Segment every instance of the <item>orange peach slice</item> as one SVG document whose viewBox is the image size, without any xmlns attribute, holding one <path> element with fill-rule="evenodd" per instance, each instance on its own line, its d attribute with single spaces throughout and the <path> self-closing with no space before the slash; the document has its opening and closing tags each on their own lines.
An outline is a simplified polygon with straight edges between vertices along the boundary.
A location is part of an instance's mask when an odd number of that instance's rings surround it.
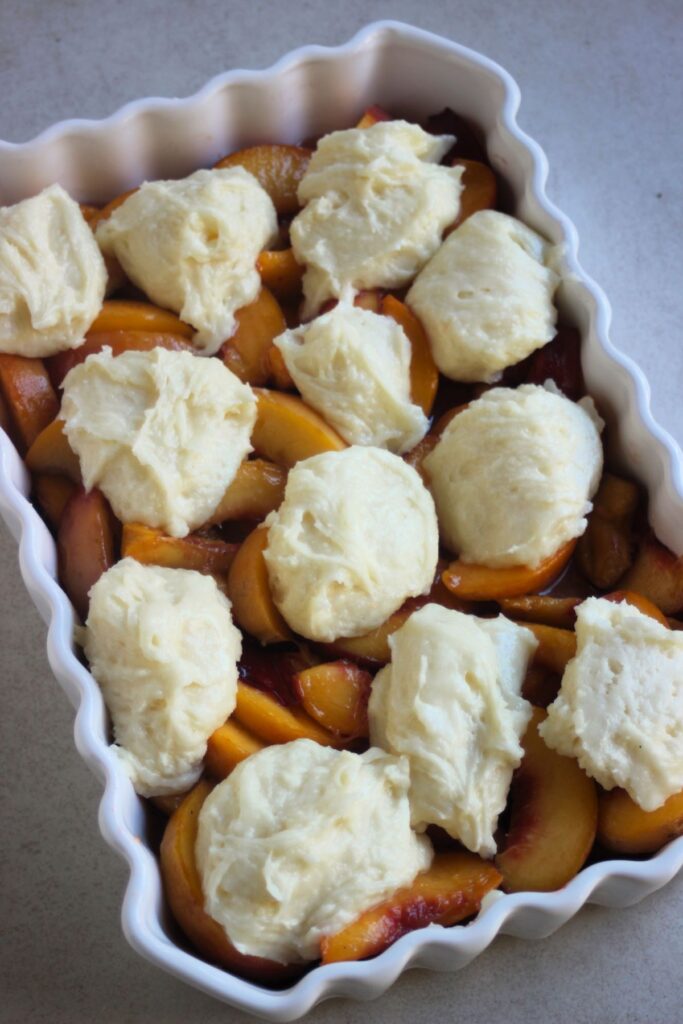
<svg viewBox="0 0 683 1024">
<path fill-rule="evenodd" d="M 463 174 L 461 180 L 463 187 L 460 197 L 460 210 L 453 227 L 457 227 L 475 212 L 488 209 L 494 209 L 497 201 L 497 184 L 495 175 L 490 167 L 479 161 L 464 159 L 456 159 L 453 163 L 454 167 L 463 167 Z"/>
<path fill-rule="evenodd" d="M 257 259 L 256 267 L 261 277 L 262 283 L 267 288 L 279 299 L 290 299 L 298 295 L 301 291 L 304 268 L 297 262 L 292 249 L 288 248 L 283 250 L 268 250 L 261 252 Z"/>
<path fill-rule="evenodd" d="M 64 420 L 57 418 L 47 425 L 34 440 L 26 455 L 26 464 L 33 473 L 43 473 L 64 476 L 76 483 L 81 483 L 81 476 L 80 465 L 78 458 L 71 448 L 64 432 Z"/>
<path fill-rule="evenodd" d="M 369 732 L 367 706 L 373 677 L 352 662 L 340 660 L 333 662 L 317 665 L 299 672 L 295 677 L 295 689 L 307 713 L 330 732 L 350 738 L 367 737 Z"/>
<path fill-rule="evenodd" d="M 64 379 L 69 371 L 75 366 L 84 362 L 90 355 L 100 353 L 105 346 L 111 347 L 113 356 L 117 356 L 127 351 L 150 351 L 158 347 L 174 351 L 193 351 L 192 345 L 183 335 L 150 331 L 139 329 L 90 332 L 84 343 L 76 349 L 61 352 L 49 358 L 46 363 L 54 388 L 62 387 Z"/>
<path fill-rule="evenodd" d="M 61 520 L 66 504 L 76 491 L 76 484 L 64 477 L 45 474 L 35 474 L 33 478 L 33 492 L 35 499 L 48 523 L 53 530 L 57 529 Z"/>
<path fill-rule="evenodd" d="M 277 301 L 269 290 L 263 287 L 255 301 L 237 311 L 236 316 L 236 327 L 234 333 L 223 345 L 219 353 L 225 364 L 240 380 L 254 386 L 261 386 L 267 383 L 271 375 L 268 360 L 268 354 L 273 344 L 273 340 L 286 329 L 285 318 Z"/>
<path fill-rule="evenodd" d="M 214 167 L 219 168 L 241 166 L 254 176 L 269 195 L 280 217 L 296 213 L 300 207 L 297 197 L 297 188 L 308 166 L 312 151 L 299 146 L 282 144 L 263 144 L 240 150 L 220 160 Z"/>
<path fill-rule="evenodd" d="M 237 700 L 234 716 L 236 720 L 259 739 L 268 744 L 279 744 L 301 739 L 309 739 L 323 745 L 340 746 L 338 738 L 315 722 L 305 711 L 296 707 L 285 707 L 267 693 L 243 682 L 237 682 Z"/>
<path fill-rule="evenodd" d="M 89 329 L 88 334 L 115 331 L 143 331 L 164 334 L 178 335 L 191 340 L 195 332 L 192 326 L 184 322 L 174 313 L 146 302 L 123 300 L 108 300 L 103 303 L 102 309 Z"/>
<path fill-rule="evenodd" d="M 217 508 L 208 521 L 209 524 L 217 524 L 229 520 L 261 520 L 272 511 L 278 508 L 283 498 L 287 475 L 285 470 L 268 461 L 260 459 L 251 459 L 240 464 L 234 479 L 227 489 Z"/>
<path fill-rule="evenodd" d="M 393 296 L 387 294 L 382 301 L 381 310 L 382 314 L 390 317 L 402 327 L 411 345 L 411 359 L 410 372 L 412 401 L 421 407 L 426 415 L 429 416 L 435 399 L 439 381 L 438 369 L 433 359 L 428 339 L 421 322 L 408 307 Z"/>
<path fill-rule="evenodd" d="M 83 621 L 87 617 L 90 589 L 103 573 L 115 563 L 114 537 L 115 521 L 106 499 L 97 488 L 89 492 L 79 488 L 68 501 L 61 516 L 57 535 L 59 574 L 60 582 Z"/>
<path fill-rule="evenodd" d="M 263 644 L 277 643 L 291 639 L 290 631 L 275 605 L 271 594 L 264 552 L 268 542 L 268 530 L 258 526 L 244 541 L 238 549 L 228 573 L 227 584 L 228 595 L 232 604 L 233 615 L 239 627 L 249 633 Z"/>
<path fill-rule="evenodd" d="M 416 876 L 412 883 L 399 889 L 391 896 L 366 912 L 334 935 L 325 936 L 322 941 L 322 963 L 326 964 L 340 961 L 365 959 L 380 953 L 407 932 L 432 924 L 453 925 L 479 912 L 483 897 L 500 883 L 501 876 L 494 866 L 471 853 L 459 852 L 437 854 L 428 870 Z"/>
<path fill-rule="evenodd" d="M 632 566 L 620 582 L 620 587 L 636 592 L 647 598 L 667 616 L 675 616 L 683 610 L 683 556 L 677 557 L 651 534 L 647 534 L 642 541 Z"/>
<path fill-rule="evenodd" d="M 350 658 L 371 665 L 384 665 L 391 659 L 391 650 L 389 646 L 389 637 L 405 623 L 410 614 L 415 610 L 415 606 L 401 608 L 395 612 L 381 625 L 368 633 L 357 637 L 341 638 L 324 645 L 324 649 L 343 658 Z"/>
<path fill-rule="evenodd" d="M 546 595 L 529 595 L 520 597 L 502 598 L 499 603 L 502 613 L 508 617 L 526 622 L 538 623 L 565 629 L 573 629 L 576 617 L 576 608 L 584 599 L 579 597 L 567 597 L 557 598 Z"/>
<path fill-rule="evenodd" d="M 187 937 L 204 957 L 222 967 L 258 981 L 273 982 L 290 977 L 301 969 L 239 953 L 231 943 L 222 927 L 205 912 L 201 880 L 196 866 L 195 853 L 199 812 L 213 786 L 203 779 L 192 789 L 172 815 L 166 827 L 160 849 L 160 863 L 165 892 L 173 916 Z"/>
<path fill-rule="evenodd" d="M 274 345 L 268 350 L 266 360 L 270 379 L 277 390 L 295 390 L 295 385 L 287 367 L 281 351 Z"/>
<path fill-rule="evenodd" d="M 571 557 L 576 542 L 571 540 L 534 568 L 519 566 L 495 568 L 463 562 L 459 559 L 451 563 L 442 576 L 445 586 L 461 599 L 474 601 L 499 600 L 503 598 L 522 596 L 549 586 L 563 570 Z"/>
<path fill-rule="evenodd" d="M 640 499 L 640 488 L 634 483 L 605 472 L 595 497 L 593 510 L 589 517 L 587 527 L 577 546 L 577 564 L 582 573 L 597 587 L 604 590 L 613 587 L 633 562 L 633 521 Z"/>
<path fill-rule="evenodd" d="M 205 771 L 212 777 L 218 780 L 224 779 L 234 768 L 240 762 L 263 748 L 265 744 L 232 718 L 215 730 L 208 740 L 205 762 Z"/>
<path fill-rule="evenodd" d="M 599 794 L 598 840 L 609 850 L 626 854 L 645 854 L 657 851 L 670 840 L 683 834 L 683 791 L 673 795 L 660 807 L 653 811 L 644 811 L 624 790 L 617 789 Z"/>
<path fill-rule="evenodd" d="M 126 523 L 123 527 L 121 550 L 122 557 L 131 557 L 143 564 L 197 571 L 206 574 L 219 574 L 227 572 L 234 559 L 238 545 L 191 534 L 183 538 L 168 536 L 160 530 L 152 528 L 140 523 Z"/>
<path fill-rule="evenodd" d="M 347 446 L 340 436 L 315 412 L 302 401 L 294 396 L 264 389 L 256 389 L 258 402 L 257 419 L 252 434 L 252 444 L 257 454 L 285 468 L 291 468 L 296 462 L 327 451 L 341 451 Z"/>
<path fill-rule="evenodd" d="M 531 622 L 524 622 L 520 624 L 532 632 L 538 641 L 538 646 L 534 655 L 533 663 L 560 675 L 563 673 L 568 663 L 576 654 L 577 643 L 576 635 L 573 631 Z"/>
<path fill-rule="evenodd" d="M 0 389 L 9 413 L 13 435 L 22 451 L 26 451 L 44 428 L 57 416 L 59 409 L 59 401 L 52 385 L 44 363 L 41 359 L 5 354 L 0 354 Z"/>
<path fill-rule="evenodd" d="M 79 203 L 81 214 L 89 225 L 93 219 L 98 216 L 100 212 L 100 208 L 94 205 Z"/>
<path fill-rule="evenodd" d="M 364 113 L 356 125 L 356 128 L 365 129 L 372 126 L 378 122 L 392 120 L 391 116 L 378 105 L 371 105 Z"/>
<path fill-rule="evenodd" d="M 543 710 L 535 708 L 523 741 L 524 758 L 513 779 L 510 797 L 510 824 L 501 849 L 495 859 L 496 866 L 503 876 L 503 886 L 508 892 L 529 891 L 551 891 L 561 888 L 579 872 L 589 854 L 595 840 L 598 815 L 598 803 L 596 785 L 580 768 L 574 759 L 561 756 L 547 747 L 538 732 L 538 725 L 547 717 Z"/>
<path fill-rule="evenodd" d="M 604 599 L 617 603 L 625 602 L 635 607 L 644 614 L 654 619 L 669 629 L 669 620 L 652 601 L 643 595 L 630 590 L 619 590 L 604 595 Z"/>
</svg>

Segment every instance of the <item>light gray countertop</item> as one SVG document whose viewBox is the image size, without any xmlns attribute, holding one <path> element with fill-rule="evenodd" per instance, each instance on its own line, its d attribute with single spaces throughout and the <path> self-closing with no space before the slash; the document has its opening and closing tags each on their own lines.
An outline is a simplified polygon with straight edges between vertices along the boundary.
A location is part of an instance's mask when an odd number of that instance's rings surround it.
<svg viewBox="0 0 683 1024">
<path fill-rule="evenodd" d="M 183 5 L 153 0 L 122 0 L 117 4 L 0 0 L 0 137 L 21 142 L 62 117 L 106 115 L 126 101 L 144 95 L 187 95 L 216 73 L 231 67 L 263 67 L 291 48 L 309 42 L 339 44 L 369 20 L 392 16 L 449 36 L 498 60 L 518 79 L 523 97 L 519 123 L 543 145 L 552 165 L 548 193 L 578 226 L 583 266 L 604 287 L 614 308 L 612 340 L 638 361 L 651 381 L 654 415 L 679 441 L 683 438 L 682 385 L 683 145 L 681 127 L 683 8 L 679 0 L 544 0 L 506 4 L 485 0 L 470 3 L 351 0 L 334 8 L 321 0 L 284 3 L 201 0 Z M 117 921 L 126 871 L 98 834 L 96 811 L 101 789 L 73 749 L 71 709 L 50 673 L 44 652 L 45 630 L 19 579 L 14 545 L 7 531 L 0 527 L 0 669 L 3 678 L 0 729 L 2 847 L 0 857 L 0 1021 L 4 1024 L 60 1024 L 239 1021 L 248 1019 L 194 991 L 143 962 L 127 946 Z M 683 1017 L 680 965 L 683 959 L 683 877 L 640 905 L 616 912 L 589 906 L 551 938 L 534 944 L 501 936 L 473 965 L 453 976 L 412 971 L 372 1008 L 348 1002 L 331 1002 L 311 1014 L 319 1023 L 439 1021 L 582 1024 L 681 1024 Z"/>
</svg>

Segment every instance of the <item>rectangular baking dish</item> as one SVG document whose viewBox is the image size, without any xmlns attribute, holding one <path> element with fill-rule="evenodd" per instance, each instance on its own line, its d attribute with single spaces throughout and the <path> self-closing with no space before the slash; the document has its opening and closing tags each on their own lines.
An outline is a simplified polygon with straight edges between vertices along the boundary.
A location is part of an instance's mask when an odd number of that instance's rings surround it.
<svg viewBox="0 0 683 1024">
<path fill-rule="evenodd" d="M 150 99 L 133 102 L 103 121 L 65 121 L 24 144 L 0 143 L 0 202 L 13 203 L 58 181 L 79 201 L 102 202 L 147 178 L 183 176 L 234 149 L 259 142 L 293 142 L 353 123 L 371 103 L 416 119 L 449 106 L 478 123 L 486 135 L 489 158 L 507 185 L 507 209 L 562 248 L 559 301 L 563 317 L 582 331 L 582 365 L 587 385 L 609 425 L 613 456 L 648 488 L 651 522 L 660 539 L 678 554 L 683 553 L 683 461 L 677 444 L 655 423 L 649 408 L 649 387 L 639 368 L 608 341 L 610 308 L 604 295 L 579 267 L 575 226 L 545 197 L 547 163 L 542 150 L 515 124 L 520 90 L 507 73 L 488 59 L 447 40 L 398 22 L 382 21 L 368 26 L 342 47 L 306 47 L 293 52 L 265 71 L 234 71 L 218 76 L 188 100 Z M 501 932 L 531 939 L 549 935 L 588 902 L 612 906 L 628 906 L 667 883 L 683 867 L 683 837 L 646 860 L 616 860 L 590 865 L 560 892 L 505 895 L 467 925 L 446 929 L 434 926 L 410 933 L 376 959 L 315 968 L 289 988 L 274 991 L 240 979 L 205 962 L 180 946 L 165 908 L 158 865 L 149 838 L 145 807 L 109 749 L 106 712 L 97 684 L 73 651 L 74 610 L 56 581 L 56 547 L 50 533 L 28 500 L 29 478 L 17 451 L 0 429 L 0 512 L 17 540 L 22 577 L 47 627 L 48 658 L 55 675 L 76 710 L 74 733 L 77 749 L 104 786 L 98 821 L 105 840 L 126 859 L 130 872 L 122 909 L 122 926 L 130 944 L 150 961 L 217 998 L 273 1021 L 292 1021 L 329 996 L 377 997 L 409 966 L 455 971 L 473 959 Z"/>
</svg>

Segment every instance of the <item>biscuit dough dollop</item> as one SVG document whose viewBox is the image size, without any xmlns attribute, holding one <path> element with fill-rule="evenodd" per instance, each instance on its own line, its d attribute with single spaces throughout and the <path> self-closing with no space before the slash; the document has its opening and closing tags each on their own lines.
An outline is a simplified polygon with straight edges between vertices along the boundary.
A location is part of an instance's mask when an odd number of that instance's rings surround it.
<svg viewBox="0 0 683 1024">
<path fill-rule="evenodd" d="M 413 826 L 419 829 L 436 823 L 471 850 L 487 858 L 496 852 L 494 834 L 499 814 L 504 808 L 514 769 L 520 764 L 523 752 L 520 741 L 531 715 L 531 706 L 520 694 L 528 663 L 538 643 L 531 632 L 502 617 L 488 620 L 429 604 L 414 613 L 389 639 L 393 658 L 374 678 L 369 706 L 370 734 L 372 744 L 409 759 L 411 780 L 410 801 Z"/>
<path fill-rule="evenodd" d="M 122 523 L 134 521 L 161 528 L 173 536 L 182 536 L 204 523 L 214 511 L 242 461 L 251 449 L 250 438 L 256 415 L 256 400 L 252 390 L 229 371 L 219 359 L 204 359 L 187 352 L 170 351 L 158 348 L 148 352 L 127 351 L 114 358 L 108 347 L 69 372 L 64 380 L 62 408 L 67 439 L 79 458 L 85 488 L 100 487 Z"/>
<path fill-rule="evenodd" d="M 459 210 L 462 169 L 438 165 L 455 140 L 452 136 L 434 136 L 403 120 L 381 122 L 365 129 L 352 129 L 330 133 L 320 140 L 298 188 L 298 199 L 305 207 L 292 221 L 290 233 L 296 259 L 307 267 L 304 277 L 305 317 L 313 316 L 328 298 L 352 297 L 359 289 L 379 287 L 397 288 L 408 283 L 439 247 L 444 229 L 455 221 Z"/>
<path fill-rule="evenodd" d="M 312 961 L 319 957 L 321 938 L 340 929 L 430 865 L 433 853 L 428 839 L 412 832 L 409 821 L 407 761 L 372 748 L 362 755 L 335 750 L 304 739 L 265 748 L 242 762 L 208 796 L 200 812 L 195 854 L 205 899 L 205 909 L 222 927 L 238 951 L 285 963 Z"/>
<path fill-rule="evenodd" d="M 561 754 L 577 758 L 581 767 L 605 789 L 621 786 L 642 809 L 652 812 L 683 787 L 683 634 L 667 628 L 628 604 L 590 597 L 577 608 L 577 654 L 564 671 L 560 691 L 539 731 L 547 745 Z"/>
<path fill-rule="evenodd" d="M 319 412 L 348 443 L 381 447 L 400 454 L 414 447 L 428 430 L 428 421 L 421 408 L 410 401 L 411 345 L 401 326 L 389 317 L 342 302 L 332 310 L 309 323 L 283 333 L 274 342 L 281 352 L 288 370 L 305 401 Z"/>
<path fill-rule="evenodd" d="M 436 505 L 443 542 L 464 561 L 495 567 L 519 565 L 534 567 L 584 532 L 592 498 L 601 477 L 603 458 L 600 434 L 603 425 L 590 398 L 573 403 L 552 386 L 524 385 L 515 389 L 493 388 L 452 419 L 432 452 L 423 460 Z"/>
<path fill-rule="evenodd" d="M 103 574 L 90 591 L 90 605 L 85 632 L 85 652 L 112 718 L 116 750 L 138 793 L 149 796 L 183 792 L 199 778 L 209 736 L 235 710 L 238 660 L 241 653 L 241 635 L 231 620 L 231 605 L 211 577 L 194 571 L 146 566 L 126 557 Z"/>
<path fill-rule="evenodd" d="M 104 297 L 107 277 L 104 261 L 92 233 L 77 204 L 61 186 L 53 185 L 37 195 L 11 206 L 0 208 L 0 352 L 32 357 L 44 357 L 82 345 L 85 334 L 101 309 Z"/>
<path fill-rule="evenodd" d="M 105 253 L 112 252 L 120 262 L 128 277 L 157 304 L 171 309 L 198 330 L 192 343 L 212 355 L 235 330 L 235 311 L 254 300 L 260 288 L 260 278 L 255 266 L 258 255 L 277 235 L 277 216 L 271 199 L 255 178 L 240 166 L 222 169 L 200 170 L 181 180 L 146 182 L 103 222 L 96 231 L 97 240 Z"/>
<path fill-rule="evenodd" d="M 398 456 L 378 448 L 354 446 L 343 451 L 324 453 L 299 462 L 289 472 L 284 499 L 278 511 L 268 517 L 269 536 L 265 556 L 274 601 L 291 628 L 311 640 L 331 641 L 340 637 L 361 635 L 379 626 L 410 597 L 428 592 L 433 582 L 438 556 L 438 530 L 433 501 L 417 472 Z"/>
<path fill-rule="evenodd" d="M 552 339 L 555 333 L 556 312 L 552 299 L 560 277 L 548 264 L 554 248 L 519 220 L 497 211 L 485 210 L 474 213 L 452 232 L 413 283 L 406 300 L 422 320 L 429 337 L 435 362 L 446 376 L 459 381 L 495 381 L 505 367 L 515 364 Z"/>
</svg>

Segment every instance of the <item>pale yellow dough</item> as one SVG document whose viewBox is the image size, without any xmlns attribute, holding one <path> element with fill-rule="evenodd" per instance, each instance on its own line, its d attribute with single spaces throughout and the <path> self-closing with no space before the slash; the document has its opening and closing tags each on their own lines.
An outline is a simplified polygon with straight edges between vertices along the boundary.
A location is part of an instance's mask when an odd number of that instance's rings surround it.
<svg viewBox="0 0 683 1024">
<path fill-rule="evenodd" d="M 161 347 L 148 352 L 128 351 L 114 358 L 108 348 L 69 371 L 65 379 L 62 407 L 66 437 L 79 458 L 85 488 L 100 487 L 118 517 L 123 523 L 135 521 L 162 529 L 174 536 L 183 536 L 208 520 L 251 447 L 250 438 L 256 415 L 256 398 L 249 387 L 238 380 L 219 359 L 205 359 L 186 352 L 167 351 Z"/>
<path fill-rule="evenodd" d="M 601 477 L 603 458 L 600 434 L 603 425 L 589 397 L 575 404 L 551 386 L 524 385 L 515 389 L 497 388 L 490 390 L 451 420 L 433 451 L 423 460 L 438 513 L 442 539 L 447 547 L 464 561 L 495 567 L 519 565 L 534 567 L 584 531 L 591 501 Z"/>
<path fill-rule="evenodd" d="M 373 749 L 361 755 L 324 747 L 307 739 L 266 748 L 245 760 L 208 796 L 200 811 L 196 855 L 207 911 L 222 927 L 238 951 L 285 963 L 317 960 L 323 936 L 334 933 L 429 866 L 432 858 L 431 843 L 410 830 L 407 761 Z"/>
<path fill-rule="evenodd" d="M 274 340 L 282 354 L 288 370 L 305 401 L 319 412 L 349 444 L 370 445 L 387 449 L 400 454 L 414 447 L 428 430 L 428 421 L 420 407 L 410 401 L 410 343 L 402 328 L 391 318 L 342 302 L 331 311 L 306 324 L 286 332 Z"/>
<path fill-rule="evenodd" d="M 379 287 L 396 288 L 408 283 L 439 247 L 445 228 L 454 222 L 459 212 L 462 169 L 438 165 L 454 141 L 453 136 L 432 136 L 413 123 L 397 120 L 377 123 L 373 127 L 333 132 L 320 140 L 297 191 L 300 202 L 306 206 L 292 221 L 290 234 L 296 259 L 307 267 L 304 278 L 305 317 L 313 316 L 328 298 L 352 297 L 359 289 Z"/>
<path fill-rule="evenodd" d="M 112 718 L 116 751 L 139 794 L 146 796 L 183 792 L 199 778 L 209 736 L 235 709 L 238 661 L 241 653 L 241 635 L 232 622 L 229 601 L 220 591 L 212 577 L 192 571 L 145 566 L 128 557 L 109 569 L 92 588 L 85 634 L 85 652 Z"/>
<path fill-rule="evenodd" d="M 45 357 L 82 345 L 85 334 L 101 309 L 107 277 L 103 258 L 77 203 L 59 185 L 53 185 L 36 196 L 0 210 L 0 352 L 32 357 Z"/>
<path fill-rule="evenodd" d="M 554 249 L 537 234 L 515 218 L 492 210 L 475 212 L 450 235 L 415 280 L 405 300 L 419 316 L 428 334 L 435 361 L 443 374 L 458 381 L 496 381 L 505 367 L 515 364 L 552 339 L 555 333 L 556 312 L 552 298 L 560 278 L 549 264 Z"/>
<path fill-rule="evenodd" d="M 520 696 L 527 665 L 538 643 L 531 632 L 504 618 L 485 619 L 429 604 L 412 614 L 405 624 L 390 637 L 391 661 L 374 679 L 369 706 L 371 743 L 409 759 L 411 780 L 410 801 L 413 826 L 420 829 L 436 823 L 471 850 L 487 858 L 497 851 L 494 837 L 498 816 L 505 806 L 512 775 L 522 758 L 520 739 L 531 716 L 531 705 Z"/>
<path fill-rule="evenodd" d="M 129 278 L 157 304 L 172 310 L 198 330 L 193 343 L 207 354 L 214 354 L 235 329 L 235 311 L 254 300 L 260 288 L 260 277 L 255 266 L 258 255 L 277 235 L 277 216 L 271 199 L 255 178 L 241 167 L 197 171 L 188 177 L 177 181 L 146 182 L 98 227 L 96 237 L 104 253 L 113 252 Z"/>
<path fill-rule="evenodd" d="M 604 788 L 622 787 L 645 812 L 654 810 L 683 788 L 683 633 L 668 629 L 630 605 L 590 597 L 577 608 L 577 653 L 564 672 L 560 691 L 539 731 L 548 746 L 564 755 L 577 758 L 580 766 Z"/>
</svg>

